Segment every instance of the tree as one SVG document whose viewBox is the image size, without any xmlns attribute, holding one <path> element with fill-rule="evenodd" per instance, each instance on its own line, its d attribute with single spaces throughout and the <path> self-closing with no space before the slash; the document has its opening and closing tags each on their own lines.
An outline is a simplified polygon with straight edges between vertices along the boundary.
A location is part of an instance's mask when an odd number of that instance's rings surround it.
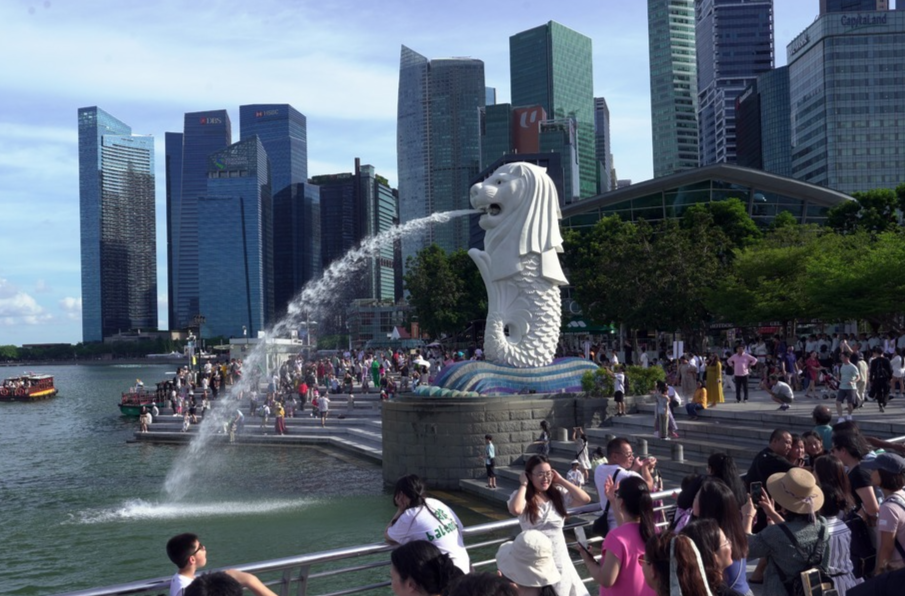
<svg viewBox="0 0 905 596">
<path fill-rule="evenodd" d="M 756 223 L 750 216 L 744 203 L 735 197 L 726 200 L 692 205 L 685 212 L 682 219 L 682 226 L 687 229 L 703 225 L 708 222 L 723 232 L 730 242 L 733 248 L 744 248 L 752 245 L 759 241 L 762 235 Z"/>
<path fill-rule="evenodd" d="M 418 318 L 421 328 L 432 337 L 439 337 L 443 334 L 451 335 L 465 328 L 469 322 L 486 317 L 486 291 L 478 270 L 465 251 L 448 254 L 436 245 L 432 245 L 419 252 L 406 263 L 408 271 L 404 278 L 405 286 L 409 293 L 409 302 Z"/>
<path fill-rule="evenodd" d="M 898 227 L 898 216 L 897 211 L 905 201 L 905 183 L 894 191 L 890 189 L 876 189 L 864 192 L 853 193 L 854 201 L 845 202 L 830 209 L 827 218 L 827 225 L 837 232 L 847 234 L 862 231 L 873 233 L 881 233 L 894 230 Z"/>
</svg>

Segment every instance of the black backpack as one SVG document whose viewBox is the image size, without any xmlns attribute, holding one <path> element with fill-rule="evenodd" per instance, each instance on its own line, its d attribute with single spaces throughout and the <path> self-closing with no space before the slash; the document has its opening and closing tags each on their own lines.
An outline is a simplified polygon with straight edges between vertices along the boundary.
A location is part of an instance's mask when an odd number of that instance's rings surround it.
<svg viewBox="0 0 905 596">
<path fill-rule="evenodd" d="M 810 587 L 815 588 L 820 585 L 825 584 L 834 585 L 833 580 L 820 565 L 822 564 L 822 552 L 826 538 L 826 525 L 822 525 L 816 542 L 811 553 L 806 553 L 801 547 L 795 536 L 784 522 L 777 526 L 785 533 L 793 547 L 805 560 L 806 568 L 800 573 L 796 573 L 790 579 L 776 564 L 776 569 L 783 584 L 789 596 L 809 596 L 812 592 L 804 586 L 801 576 L 804 571 L 808 572 Z"/>
</svg>

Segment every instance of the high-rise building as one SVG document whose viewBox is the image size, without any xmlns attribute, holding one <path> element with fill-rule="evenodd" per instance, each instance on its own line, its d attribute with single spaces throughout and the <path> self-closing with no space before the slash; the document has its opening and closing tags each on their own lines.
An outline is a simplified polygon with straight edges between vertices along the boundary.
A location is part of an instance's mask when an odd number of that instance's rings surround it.
<svg viewBox="0 0 905 596">
<path fill-rule="evenodd" d="M 715 163 L 735 163 L 736 157 L 735 106 L 737 97 L 762 73 L 773 68 L 773 0 L 695 0 L 699 147 L 699 164 L 704 165 Z"/>
<path fill-rule="evenodd" d="M 174 135 L 167 144 L 167 200 L 169 284 L 169 329 L 198 327 L 201 313 L 199 305 L 199 236 L 205 232 L 209 221 L 219 216 L 216 212 L 199 213 L 199 199 L 207 194 L 209 161 L 210 155 L 231 145 L 231 124 L 226 110 L 185 113 L 181 147 L 177 147 L 178 138 Z M 182 169 L 177 182 L 176 177 L 177 168 Z"/>
<path fill-rule="evenodd" d="M 695 25 L 695 0 L 648 0 L 648 18 L 653 159 L 654 176 L 659 177 L 698 167 L 699 158 L 697 109 L 698 105 L 697 91 Z"/>
<path fill-rule="evenodd" d="M 736 113 L 737 161 L 738 165 L 762 170 L 791 178 L 791 136 L 790 125 L 789 74 L 788 67 L 784 66 L 761 74 L 753 84 L 749 86 L 737 100 Z"/>
<path fill-rule="evenodd" d="M 198 237 L 199 281 L 199 314 L 202 318 L 201 337 L 228 337 L 255 336 L 271 324 L 274 312 L 272 224 L 273 218 L 269 160 L 262 143 L 255 135 L 211 154 L 208 159 L 206 192 L 198 198 L 198 212 L 212 215 L 205 218 Z"/>
<path fill-rule="evenodd" d="M 889 10 L 889 0 L 820 0 L 820 16 L 830 13 L 849 12 L 880 11 L 884 11 Z M 905 2 L 899 1 L 901 5 L 897 8 L 905 8 Z"/>
<path fill-rule="evenodd" d="M 96 106 L 78 109 L 80 223 L 83 342 L 96 342 L 115 334 L 136 329 L 156 330 L 158 325 L 157 295 L 154 150 L 154 137 L 133 135 L 130 127 Z"/>
<path fill-rule="evenodd" d="M 480 170 L 479 108 L 485 107 L 484 65 L 482 61 L 464 58 L 438 59 L 431 60 L 402 45 L 400 65 L 397 130 L 397 151 L 400 222 L 405 223 L 439 212 L 469 208 L 469 182 Z M 402 241 L 402 262 L 433 242 L 448 251 L 468 247 L 468 221 L 463 217 L 449 222 L 431 225 L 421 234 L 407 235 Z M 322 210 L 327 207 L 322 200 Z"/>
<path fill-rule="evenodd" d="M 905 11 L 886 11 L 838 15 L 828 14 L 817 19 L 787 46 L 790 85 L 792 174 L 794 178 L 847 193 L 882 188 L 894 188 L 905 180 L 905 79 L 902 75 L 901 56 L 905 55 Z"/>
<path fill-rule="evenodd" d="M 595 141 L 598 169 L 598 195 L 615 189 L 613 178 L 613 157 L 611 151 L 610 120 L 610 113 L 605 98 L 599 96 L 595 100 Z"/>
<path fill-rule="evenodd" d="M 384 177 L 377 175 L 374 166 L 360 164 L 360 158 L 355 158 L 355 172 L 316 176 L 310 181 L 320 188 L 322 227 L 323 231 L 321 252 L 325 268 L 362 242 L 366 238 L 375 236 L 392 228 L 398 220 L 397 207 L 397 195 Z M 362 273 L 355 277 L 361 283 L 353 284 L 350 294 L 336 299 L 349 301 L 359 299 L 383 301 L 392 301 L 396 300 L 394 246 L 389 244 L 381 247 L 377 255 L 369 259 Z"/>
<path fill-rule="evenodd" d="M 580 198 L 594 196 L 597 191 L 597 163 L 595 150 L 592 43 L 590 38 L 551 20 L 547 24 L 510 36 L 510 60 L 511 98 L 513 106 L 541 106 L 550 120 L 573 119 L 576 141 L 575 149 L 579 167 L 580 186 L 574 196 Z"/>
<path fill-rule="evenodd" d="M 243 140 L 255 136 L 259 138 L 270 160 L 274 219 L 274 296 L 276 313 L 280 316 L 285 313 L 289 302 L 307 282 L 319 276 L 322 270 L 321 263 L 319 196 L 317 187 L 308 184 L 307 133 L 306 117 L 289 104 L 255 104 L 240 106 L 240 136 Z"/>
</svg>

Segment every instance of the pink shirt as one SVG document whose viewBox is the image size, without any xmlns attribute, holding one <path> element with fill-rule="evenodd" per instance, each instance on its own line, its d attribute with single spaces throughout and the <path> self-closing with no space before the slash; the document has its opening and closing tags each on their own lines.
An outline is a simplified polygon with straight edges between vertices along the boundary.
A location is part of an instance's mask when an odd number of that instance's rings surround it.
<svg viewBox="0 0 905 596">
<path fill-rule="evenodd" d="M 604 561 L 606 552 L 612 552 L 620 562 L 620 569 L 616 581 L 611 588 L 600 587 L 600 596 L 656 596 L 655 592 L 645 582 L 643 572 L 639 558 L 644 552 L 645 546 L 641 538 L 639 523 L 628 523 L 611 530 L 607 535 L 603 544 L 604 556 L 601 557 L 601 565 Z"/>
<path fill-rule="evenodd" d="M 733 371 L 734 376 L 749 376 L 749 366 L 757 363 L 757 359 L 749 354 L 745 353 L 740 354 L 736 353 L 731 356 L 727 361 L 727 364 L 733 367 Z"/>
<path fill-rule="evenodd" d="M 894 538 L 901 544 L 905 545 L 905 510 L 897 504 L 887 499 L 880 507 L 879 514 L 878 531 L 883 532 L 894 533 Z M 894 546 L 890 560 L 891 566 L 895 569 L 905 566 L 905 562 L 896 548 Z M 905 503 L 905 491 L 900 491 L 893 493 L 899 503 Z"/>
</svg>

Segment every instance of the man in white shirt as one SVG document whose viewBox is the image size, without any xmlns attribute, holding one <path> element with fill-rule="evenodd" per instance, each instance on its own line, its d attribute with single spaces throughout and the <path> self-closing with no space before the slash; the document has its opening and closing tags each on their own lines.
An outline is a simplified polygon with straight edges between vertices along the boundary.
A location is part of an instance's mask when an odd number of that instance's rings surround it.
<svg viewBox="0 0 905 596">
<path fill-rule="evenodd" d="M 179 569 L 170 582 L 169 596 L 183 596 L 186 587 L 190 585 L 195 578 L 196 571 L 207 564 L 206 547 L 200 543 L 197 535 L 190 533 L 184 533 L 173 537 L 167 542 L 166 549 L 168 557 Z"/>
<path fill-rule="evenodd" d="M 596 488 L 601 500 L 601 510 L 606 510 L 608 502 L 604 491 L 608 477 L 617 485 L 624 479 L 633 476 L 643 478 L 653 492 L 655 484 L 652 471 L 656 466 L 656 458 L 650 457 L 643 459 L 636 459 L 630 442 L 626 438 L 618 437 L 607 443 L 607 459 L 608 463 L 599 465 L 594 472 L 594 480 Z M 610 528 L 616 528 L 615 503 L 611 503 L 607 512 Z"/>
</svg>

